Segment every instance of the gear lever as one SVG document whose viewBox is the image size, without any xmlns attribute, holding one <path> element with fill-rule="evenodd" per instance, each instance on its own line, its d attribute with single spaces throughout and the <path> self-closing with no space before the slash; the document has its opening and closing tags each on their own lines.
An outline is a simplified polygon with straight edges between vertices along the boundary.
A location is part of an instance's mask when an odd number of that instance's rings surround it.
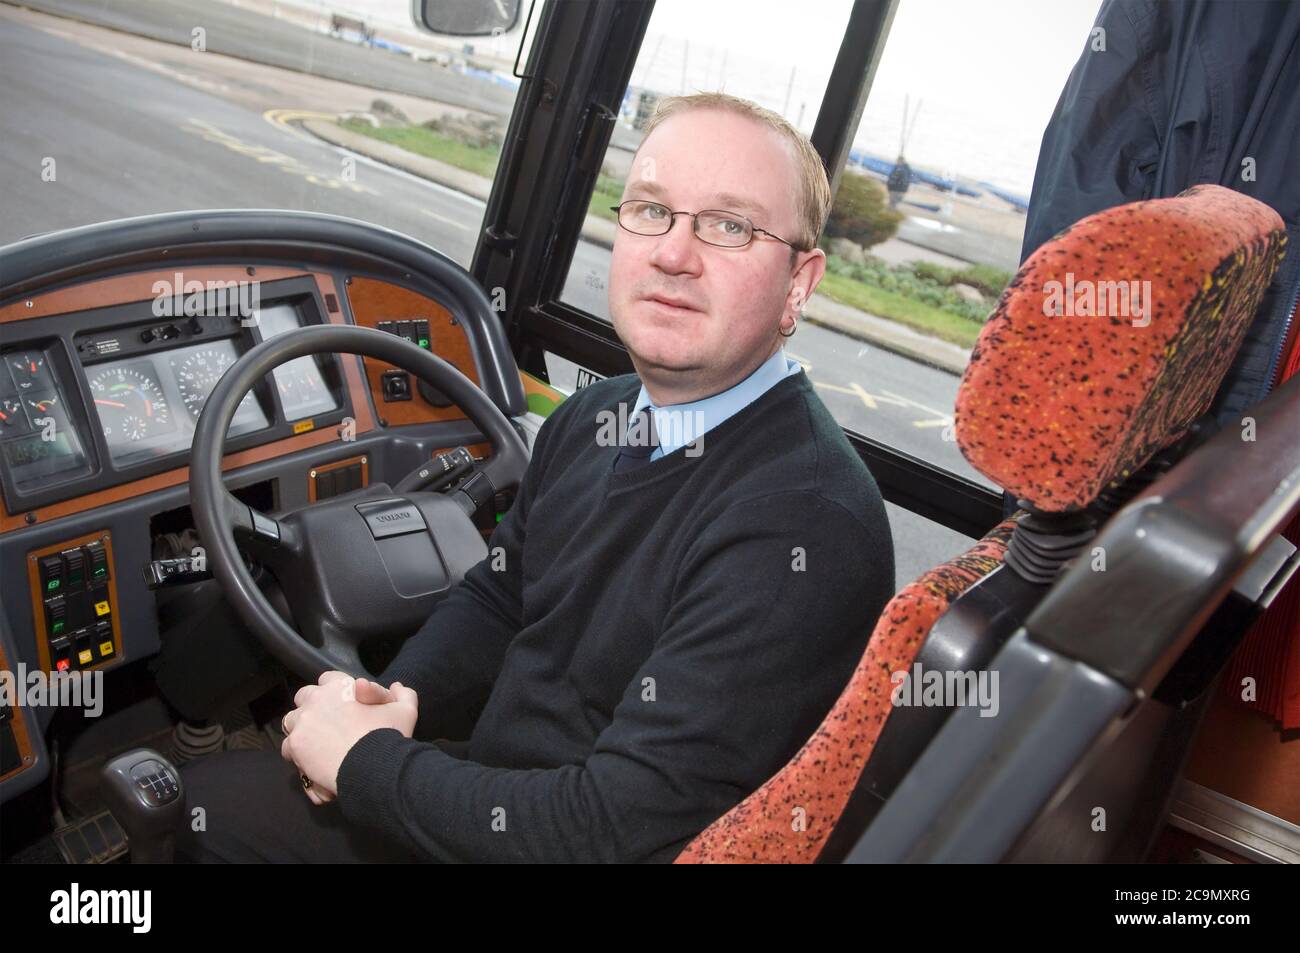
<svg viewBox="0 0 1300 953">
<path fill-rule="evenodd" d="M 184 817 L 185 799 L 179 772 L 167 759 L 152 749 L 137 748 L 110 760 L 102 770 L 105 798 L 112 813 L 125 830 L 129 838 L 130 858 L 133 864 L 174 862 L 175 835 Z"/>
</svg>

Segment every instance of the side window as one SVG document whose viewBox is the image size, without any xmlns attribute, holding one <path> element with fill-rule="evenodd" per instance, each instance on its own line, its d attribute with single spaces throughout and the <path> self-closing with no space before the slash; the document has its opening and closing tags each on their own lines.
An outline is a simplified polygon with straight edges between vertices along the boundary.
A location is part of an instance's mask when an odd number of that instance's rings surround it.
<svg viewBox="0 0 1300 953">
<path fill-rule="evenodd" d="M 1089 35 L 1097 0 L 1070 0 L 1047 7 L 1009 0 L 981 5 L 977 16 L 968 4 L 938 0 L 903 0 L 898 7 L 821 243 L 829 268 L 786 351 L 803 364 L 823 399 L 844 426 L 980 483 L 992 485 L 961 458 L 953 434 L 952 408 L 970 348 L 1017 266 L 1039 143 L 1064 81 Z M 746 22 L 737 24 L 731 5 L 706 15 L 690 0 L 659 0 L 633 74 L 562 295 L 564 302 L 609 321 L 607 290 L 609 251 L 617 226 L 609 206 L 617 204 L 646 121 L 659 97 L 715 89 L 748 98 L 778 112 L 806 133 L 811 133 L 849 12 L 849 4 L 824 3 L 816 17 L 790 18 L 787 7 L 764 3 L 748 4 Z M 717 30 L 699 22 L 701 15 L 718 17 Z M 573 376 L 555 360 L 561 379 Z M 771 48 L 753 45 L 762 36 Z"/>
<path fill-rule="evenodd" d="M 984 3 L 975 8 L 941 0 L 902 0 L 894 18 L 821 243 L 828 256 L 827 274 L 805 310 L 805 325 L 790 341 L 789 350 L 807 361 L 820 395 L 843 426 L 990 487 L 989 481 L 966 463 L 954 441 L 952 411 L 961 375 L 978 334 L 1017 269 L 1040 140 L 1070 70 L 1085 45 L 1098 5 L 1096 0 L 1070 0 L 1045 6 L 1018 2 Z"/>
<path fill-rule="evenodd" d="M 696 0 L 657 0 L 589 207 L 582 240 L 572 262 L 561 297 L 567 303 L 600 319 L 610 320 L 606 288 L 611 248 L 618 225 L 610 206 L 618 204 L 646 124 L 661 97 L 717 90 L 748 99 L 779 113 L 808 135 L 812 132 L 851 9 L 851 0 L 818 0 L 815 15 L 792 16 L 787 0 L 748 0 L 744 3 L 701 3 Z"/>
<path fill-rule="evenodd" d="M 956 447 L 952 412 L 962 372 L 979 331 L 1017 268 L 1039 143 L 1069 71 L 1088 39 L 1098 0 L 1068 0 L 1050 5 L 1004 0 L 972 6 L 956 0 L 901 0 L 894 18 L 821 243 L 829 268 L 785 350 L 802 364 L 824 402 L 844 427 L 993 489 L 993 484 L 967 464 Z M 790 17 L 787 4 L 747 3 L 745 22 L 737 23 L 732 4 L 716 15 L 690 0 L 660 0 L 648 29 L 562 294 L 565 303 L 609 321 L 606 280 L 616 222 L 608 207 L 618 203 L 645 125 L 659 96 L 717 90 L 754 100 L 811 134 L 850 10 L 847 3 L 818 4 L 816 16 Z M 899 585 L 970 546 L 967 538 L 890 504 Z M 547 363 L 559 387 L 572 386 L 579 369 L 551 354 Z M 717 15 L 727 22 L 700 24 L 700 17 Z M 760 50 L 754 45 L 764 37 L 773 46 Z"/>
</svg>

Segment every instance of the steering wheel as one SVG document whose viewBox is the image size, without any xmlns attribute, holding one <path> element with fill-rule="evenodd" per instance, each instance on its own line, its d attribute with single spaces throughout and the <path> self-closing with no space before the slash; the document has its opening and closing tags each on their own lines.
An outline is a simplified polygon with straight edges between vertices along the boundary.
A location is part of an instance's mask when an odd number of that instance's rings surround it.
<svg viewBox="0 0 1300 953">
<path fill-rule="evenodd" d="M 530 456 L 525 443 L 495 404 L 454 366 L 401 337 L 362 327 L 327 325 L 301 328 L 262 342 L 247 352 L 223 375 L 204 405 L 192 443 L 190 496 L 197 527 L 207 551 L 209 565 L 239 617 L 277 659 L 302 678 L 313 681 L 325 670 L 338 669 L 358 677 L 367 674 L 358 650 L 369 638 L 414 632 L 466 570 L 486 556 L 487 548 L 471 517 L 477 508 L 521 481 Z M 416 491 L 432 475 L 427 465 L 399 482 L 397 491 L 382 483 L 272 517 L 238 501 L 226 488 L 220 472 L 226 434 L 242 397 L 273 369 L 296 358 L 322 353 L 358 354 L 386 361 L 435 387 L 462 409 L 490 443 L 492 456 L 451 495 Z M 278 578 L 299 633 L 267 601 L 242 559 L 235 535 Z"/>
</svg>

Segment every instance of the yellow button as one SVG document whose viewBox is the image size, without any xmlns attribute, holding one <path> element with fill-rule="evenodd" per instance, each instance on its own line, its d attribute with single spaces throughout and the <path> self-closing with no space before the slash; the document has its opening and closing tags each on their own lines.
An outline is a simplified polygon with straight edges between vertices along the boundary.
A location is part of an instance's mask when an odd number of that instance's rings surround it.
<svg viewBox="0 0 1300 953">
<path fill-rule="evenodd" d="M 81 650 L 78 655 L 79 663 L 83 665 L 88 664 L 92 661 L 93 657 L 91 650 L 87 649 L 85 650 Z"/>
<path fill-rule="evenodd" d="M 109 614 L 111 610 L 109 601 L 105 600 L 96 603 L 94 607 L 97 615 L 101 616 Z"/>
<path fill-rule="evenodd" d="M 106 641 L 99 644 L 99 652 L 101 657 L 106 657 L 112 655 L 114 652 L 114 646 L 112 641 Z"/>
</svg>

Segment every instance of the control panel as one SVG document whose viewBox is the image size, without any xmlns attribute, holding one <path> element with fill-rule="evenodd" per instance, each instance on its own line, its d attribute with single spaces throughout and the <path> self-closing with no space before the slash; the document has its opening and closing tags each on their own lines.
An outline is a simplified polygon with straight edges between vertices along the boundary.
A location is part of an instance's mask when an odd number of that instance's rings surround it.
<svg viewBox="0 0 1300 953">
<path fill-rule="evenodd" d="M 33 551 L 27 555 L 34 621 L 41 666 L 47 673 L 95 668 L 118 659 L 121 653 L 121 636 L 117 612 L 118 604 L 113 560 L 111 535 L 106 530 Z"/>
<path fill-rule="evenodd" d="M 433 354 L 429 320 L 411 320 L 379 321 L 376 326 L 377 330 L 404 338 Z M 382 396 L 385 403 L 412 400 L 410 376 L 405 370 L 391 369 L 383 372 L 381 378 Z M 451 407 L 451 401 L 437 389 L 423 381 L 418 381 L 418 390 L 421 397 L 433 407 Z"/>
</svg>

